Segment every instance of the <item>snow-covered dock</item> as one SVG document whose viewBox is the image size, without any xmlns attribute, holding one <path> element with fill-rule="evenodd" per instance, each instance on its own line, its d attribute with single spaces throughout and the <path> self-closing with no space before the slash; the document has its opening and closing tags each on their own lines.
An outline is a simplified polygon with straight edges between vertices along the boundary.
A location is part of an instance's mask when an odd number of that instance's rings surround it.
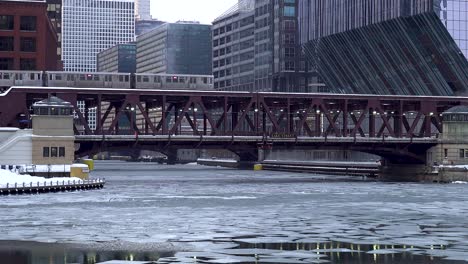
<svg viewBox="0 0 468 264">
<path fill-rule="evenodd" d="M 28 175 L 21 175 L 5 170 L 0 170 L 0 195 L 8 195 L 31 194 L 55 192 L 72 191 L 82 190 L 99 189 L 103 188 L 105 184 L 105 179 L 82 180 L 78 178 L 52 178 L 48 179 L 40 177 L 36 177 Z"/>
</svg>

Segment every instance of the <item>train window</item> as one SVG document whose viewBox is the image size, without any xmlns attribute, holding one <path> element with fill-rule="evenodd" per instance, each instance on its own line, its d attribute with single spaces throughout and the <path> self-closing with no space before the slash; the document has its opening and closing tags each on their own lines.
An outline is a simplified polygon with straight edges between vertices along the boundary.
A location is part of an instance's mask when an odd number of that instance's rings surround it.
<svg viewBox="0 0 468 264">
<path fill-rule="evenodd" d="M 55 75 L 55 80 L 62 80 L 62 76 L 58 74 Z"/>
<path fill-rule="evenodd" d="M 123 82 L 124 79 L 122 75 L 119 75 L 119 82 Z"/>
<path fill-rule="evenodd" d="M 170 77 L 166 77 L 166 83 L 171 83 L 172 82 L 172 78 Z"/>
<path fill-rule="evenodd" d="M 10 77 L 9 73 L 5 73 L 4 72 L 3 79 L 8 80 L 10 79 Z"/>
<path fill-rule="evenodd" d="M 155 84 L 156 83 L 160 83 L 161 81 L 161 77 L 159 76 L 155 76 L 154 79 Z"/>
<path fill-rule="evenodd" d="M 42 78 L 41 79 L 41 74 L 37 74 L 37 80 L 41 80 Z"/>
<path fill-rule="evenodd" d="M 195 84 L 196 82 L 196 78 L 194 77 L 190 77 L 190 83 Z"/>
<path fill-rule="evenodd" d="M 179 77 L 179 83 L 185 83 L 185 78 L 181 77 Z"/>
<path fill-rule="evenodd" d="M 137 76 L 137 82 L 141 82 L 141 76 Z"/>
<path fill-rule="evenodd" d="M 3 76 L 0 72 L 0 81 L 3 77 Z"/>
<path fill-rule="evenodd" d="M 209 78 L 210 84 L 213 84 L 213 78 Z"/>
<path fill-rule="evenodd" d="M 17 80 L 23 80 L 23 74 L 22 73 L 18 73 L 15 75 L 16 79 Z"/>
<path fill-rule="evenodd" d="M 129 76 L 127 74 L 125 77 L 125 82 L 129 82 Z"/>
<path fill-rule="evenodd" d="M 81 74 L 79 79 L 81 80 L 85 80 L 85 75 Z"/>
<path fill-rule="evenodd" d="M 34 73 L 31 73 L 30 76 L 30 80 L 35 80 L 35 76 Z"/>
<path fill-rule="evenodd" d="M 149 82 L 149 77 L 147 76 L 143 76 L 143 82 Z"/>
<path fill-rule="evenodd" d="M 86 75 L 86 80 L 92 80 L 93 76 L 91 74 L 87 74 L 89 75 Z"/>
<path fill-rule="evenodd" d="M 93 78 L 95 81 L 99 81 L 100 80 L 100 76 L 98 75 L 94 75 L 94 78 Z"/>
<path fill-rule="evenodd" d="M 49 80 L 52 80 L 52 74 L 49 74 Z"/>
<path fill-rule="evenodd" d="M 206 84 L 207 84 L 208 81 L 207 80 L 208 78 L 207 77 L 203 77 L 203 83 Z"/>
</svg>

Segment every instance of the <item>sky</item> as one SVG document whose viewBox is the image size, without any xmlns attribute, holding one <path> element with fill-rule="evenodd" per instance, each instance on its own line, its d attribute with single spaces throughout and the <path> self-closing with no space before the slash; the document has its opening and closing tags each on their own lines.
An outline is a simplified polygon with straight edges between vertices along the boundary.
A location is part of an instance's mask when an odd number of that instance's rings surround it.
<svg viewBox="0 0 468 264">
<path fill-rule="evenodd" d="M 211 24 L 215 18 L 216 18 L 238 2 L 238 0 L 151 0 L 151 14 L 153 18 L 169 22 L 175 22 L 179 20 L 192 21 L 198 21 L 204 24 Z"/>
</svg>

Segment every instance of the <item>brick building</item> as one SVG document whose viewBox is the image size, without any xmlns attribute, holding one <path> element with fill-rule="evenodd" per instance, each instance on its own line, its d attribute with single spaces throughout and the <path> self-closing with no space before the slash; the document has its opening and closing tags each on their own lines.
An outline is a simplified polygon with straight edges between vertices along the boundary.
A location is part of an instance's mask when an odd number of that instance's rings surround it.
<svg viewBox="0 0 468 264">
<path fill-rule="evenodd" d="M 0 70 L 61 70 L 59 60 L 57 53 L 58 43 L 56 32 L 47 15 L 47 5 L 45 1 L 0 1 Z"/>
</svg>

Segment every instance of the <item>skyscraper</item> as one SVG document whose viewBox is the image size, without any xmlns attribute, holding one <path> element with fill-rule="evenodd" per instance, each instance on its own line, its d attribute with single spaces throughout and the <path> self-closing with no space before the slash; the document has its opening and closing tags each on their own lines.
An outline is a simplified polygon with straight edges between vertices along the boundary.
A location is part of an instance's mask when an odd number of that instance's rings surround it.
<svg viewBox="0 0 468 264">
<path fill-rule="evenodd" d="M 117 44 L 130 42 L 134 41 L 135 19 L 134 0 L 63 0 L 62 29 L 62 59 L 64 63 L 64 69 L 67 71 L 91 72 L 96 70 L 96 58 L 98 53 Z"/>
<path fill-rule="evenodd" d="M 212 75 L 211 60 L 211 54 L 212 50 L 211 43 L 211 26 L 197 23 L 199 22 L 179 22 L 175 23 L 166 23 L 148 32 L 137 37 L 137 73 L 158 73 L 181 74 L 208 75 Z"/>
<path fill-rule="evenodd" d="M 313 77 L 314 73 L 309 71 L 305 61 L 305 57 L 299 44 L 297 0 L 240 0 L 235 6 L 219 17 L 213 23 L 213 70 L 215 81 L 215 88 L 223 90 L 265 91 L 284 92 L 301 92 L 316 91 L 309 84 L 316 83 L 317 79 Z"/>
<path fill-rule="evenodd" d="M 135 0 L 135 15 L 137 20 L 151 20 L 152 18 L 150 13 L 151 3 L 150 5 L 150 0 Z"/>
<path fill-rule="evenodd" d="M 468 1 L 450 0 L 360 0 L 353 1 L 343 0 L 300 0 L 299 7 L 300 15 L 301 40 L 311 62 L 316 66 L 321 76 L 333 92 L 346 93 L 435 95 L 466 95 L 468 91 L 468 63 L 465 57 L 468 49 Z"/>
</svg>

